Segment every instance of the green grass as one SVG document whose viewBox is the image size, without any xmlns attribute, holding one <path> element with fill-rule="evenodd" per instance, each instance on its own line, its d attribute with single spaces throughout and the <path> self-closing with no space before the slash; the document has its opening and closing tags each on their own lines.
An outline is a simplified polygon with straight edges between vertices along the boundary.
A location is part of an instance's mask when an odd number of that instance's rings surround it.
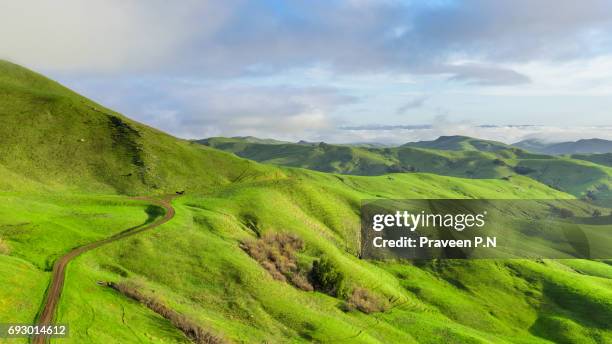
<svg viewBox="0 0 612 344">
<path fill-rule="evenodd" d="M 140 201 L 132 201 L 124 197 L 114 196 L 64 195 L 60 196 L 49 194 L 0 194 L 0 199 L 2 203 L 0 207 L 0 236 L 11 248 L 12 255 L 30 262 L 44 271 L 50 271 L 55 260 L 60 255 L 75 247 L 108 237 L 123 230 L 142 224 L 147 220 L 146 208 L 147 204 Z"/>
<path fill-rule="evenodd" d="M 135 201 L 122 196 L 76 195 L 0 193 L 0 237 L 10 250 L 4 254 L 0 253 L 0 321 L 4 323 L 15 322 L 32 323 L 40 309 L 49 280 L 53 262 L 60 256 L 75 247 L 108 237 L 131 227 L 139 225 L 147 221 L 148 217 L 146 210 L 149 205 L 141 201 Z M 67 285 L 79 284 L 79 277 L 68 277 Z"/>
<path fill-rule="evenodd" d="M 102 343 L 113 337 L 118 342 L 181 342 L 184 338 L 155 314 L 109 289 L 95 284 L 99 280 L 132 280 L 143 289 L 214 332 L 233 340 L 286 342 L 351 338 L 354 342 L 410 342 L 426 336 L 433 342 L 452 339 L 463 342 L 488 342 L 496 338 L 501 341 L 511 331 L 523 331 L 527 342 L 539 342 L 526 332 L 524 322 L 509 323 L 506 319 L 492 321 L 498 329 L 491 334 L 476 321 L 489 310 L 488 299 L 471 298 L 466 301 L 464 296 L 454 285 L 443 284 L 441 299 L 448 304 L 443 306 L 405 286 L 405 277 L 398 277 L 392 266 L 369 263 L 356 259 L 358 222 L 357 208 L 361 199 L 377 197 L 405 198 L 410 197 L 471 197 L 506 198 L 510 197 L 557 198 L 570 197 L 521 177 L 510 182 L 498 180 L 470 180 L 422 174 L 398 174 L 377 177 L 339 176 L 301 170 L 282 170 L 283 179 L 245 182 L 217 189 L 205 196 L 189 195 L 175 200 L 177 215 L 173 221 L 154 230 L 92 251 L 76 259 L 68 270 L 66 286 L 57 320 L 71 324 L 71 337 L 61 342 L 82 342 L 98 338 Z M 238 247 L 239 241 L 255 235 L 244 223 L 246 215 L 254 216 L 262 232 L 289 231 L 298 234 L 307 244 L 306 257 L 329 256 L 349 277 L 349 283 L 370 289 L 378 294 L 399 300 L 391 312 L 374 317 L 355 312 L 345 313 L 339 309 L 340 300 L 323 294 L 300 291 L 289 285 L 274 280 Z M 9 195 L 3 203 L 7 209 L 20 209 L 14 204 L 19 200 L 39 214 L 34 224 L 66 220 L 65 227 L 86 228 L 99 218 L 107 220 L 107 229 L 100 236 L 125 228 L 114 221 L 115 217 L 100 214 L 114 214 L 126 224 L 137 224 L 146 220 L 143 203 L 115 196 L 90 196 L 54 197 L 49 195 L 25 196 Z M 430 276 L 417 279 L 423 287 L 440 279 L 424 268 L 405 266 L 413 276 Z M 461 316 L 463 307 L 478 307 L 483 310 L 470 321 Z M 52 226 L 43 226 L 49 233 L 37 233 L 40 238 L 63 234 Z M 31 299 L 40 298 L 48 273 L 40 272 L 44 277 L 38 287 L 38 295 L 29 295 Z M 18 254 L 38 264 L 44 260 L 26 251 Z M 22 220 L 16 211 L 11 224 Z M 55 247 L 60 252 L 72 245 Z M 41 246 L 40 242 L 32 241 L 32 248 Z M 72 212 L 74 216 L 63 216 L 62 211 Z M 469 261 L 463 271 L 469 276 Z M 7 236 L 9 244 L 14 248 L 12 237 Z M 471 267 L 486 274 L 482 267 Z"/>
<path fill-rule="evenodd" d="M 531 327 L 542 318 L 562 314 L 591 338 L 610 338 L 611 333 L 586 317 L 580 305 L 559 306 L 549 293 L 548 282 L 569 288 L 584 284 L 572 297 L 604 310 L 612 299 L 603 291 L 602 278 L 583 272 L 579 273 L 551 261 L 542 267 L 528 261 L 433 261 L 410 264 L 370 263 L 355 258 L 356 242 L 350 242 L 358 229 L 357 206 L 359 199 L 371 197 L 373 192 L 382 192 L 394 197 L 469 197 L 481 192 L 487 197 L 521 197 L 569 197 L 524 179 L 523 188 L 507 182 L 480 180 L 481 189 L 467 180 L 430 175 L 393 175 L 395 179 L 342 176 L 344 180 L 321 173 L 288 170 L 289 179 L 229 186 L 206 196 L 186 196 L 175 201 L 177 216 L 173 221 L 153 231 L 84 255 L 76 264 L 88 266 L 82 272 L 89 275 L 89 286 L 97 279 L 135 280 L 143 289 L 217 333 L 236 341 L 298 342 L 347 340 L 351 342 L 377 343 L 384 342 L 417 342 L 436 343 L 442 341 L 472 342 L 543 343 L 559 340 L 558 333 L 540 328 L 536 334 Z M 343 313 L 340 309 L 341 300 L 319 293 L 301 291 L 285 283 L 277 281 L 238 247 L 241 240 L 255 236 L 245 223 L 246 215 L 255 216 L 257 225 L 263 233 L 288 231 L 299 235 L 306 243 L 305 256 L 311 259 L 324 255 L 331 258 L 348 277 L 349 284 L 363 287 L 395 300 L 393 310 L 372 317 L 358 312 Z M 592 274 L 612 273 L 612 267 L 602 263 L 593 263 Z M 88 326 L 104 328 L 109 325 L 101 318 Z M 130 338 L 116 334 L 124 342 L 131 342 Z M 445 183 L 457 185 L 454 190 L 447 189 Z M 133 331 L 147 332 L 145 325 Z M 61 312 L 60 319 L 71 319 Z M 84 293 L 77 289 L 70 289 L 72 293 Z"/>
<path fill-rule="evenodd" d="M 0 254 L 0 291 L 0 323 L 30 323 L 36 315 L 42 300 L 50 275 L 42 271 L 29 262 L 20 258 Z"/>
<path fill-rule="evenodd" d="M 65 290 L 59 310 L 57 321 L 70 325 L 70 337 L 56 342 L 87 343 L 111 343 L 115 342 L 128 343 L 190 343 L 183 334 L 163 318 L 139 303 L 123 297 L 110 288 L 98 285 L 96 281 L 105 281 L 116 278 L 116 273 L 120 270 L 114 270 L 115 265 L 104 266 L 93 264 L 85 257 L 72 264 L 67 272 L 68 278 L 65 286 Z"/>
</svg>

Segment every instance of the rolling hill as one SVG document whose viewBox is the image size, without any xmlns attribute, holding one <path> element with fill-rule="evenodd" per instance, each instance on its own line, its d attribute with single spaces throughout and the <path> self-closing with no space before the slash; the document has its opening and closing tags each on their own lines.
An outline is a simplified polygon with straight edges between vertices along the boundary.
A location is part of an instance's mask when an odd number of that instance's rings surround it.
<svg viewBox="0 0 612 344">
<path fill-rule="evenodd" d="M 532 153 L 501 143 L 460 136 L 450 136 L 431 141 L 411 143 L 398 147 L 374 148 L 357 147 L 348 145 L 335 145 L 323 143 L 306 145 L 289 143 L 277 144 L 251 143 L 239 138 L 211 138 L 195 142 L 233 153 L 241 157 L 265 163 L 304 168 L 327 172 L 357 175 L 380 175 L 388 173 L 421 172 L 468 178 L 506 178 L 518 175 L 524 175 L 559 190 L 570 193 L 578 197 L 592 197 L 609 198 L 612 194 L 612 170 L 609 166 L 601 165 L 587 159 L 576 159 Z"/>
<path fill-rule="evenodd" d="M 49 189 L 69 189 L 111 193 L 115 192 L 131 194 L 172 192 L 183 189 L 200 190 L 228 183 L 240 177 L 246 169 L 252 174 L 265 173 L 266 168 L 240 159 L 233 159 L 225 153 L 172 137 L 159 131 L 136 122 L 78 95 L 53 81 L 16 65 L 6 62 L 0 62 L 0 162 L 1 184 L 5 187 L 20 188 L 30 184 Z"/>
<path fill-rule="evenodd" d="M 604 262 L 581 260 L 476 260 L 368 261 L 359 258 L 359 206 L 363 199 L 410 198 L 570 199 L 574 197 L 526 176 L 471 179 L 425 173 L 384 173 L 384 168 L 398 163 L 404 152 L 420 152 L 431 160 L 410 160 L 423 168 L 438 161 L 450 174 L 454 169 L 451 164 L 466 156 L 466 166 L 476 156 L 480 163 L 503 176 L 512 168 L 489 161 L 539 158 L 517 150 L 456 152 L 400 146 L 387 156 L 370 149 L 293 144 L 286 148 L 306 154 L 355 154 L 381 167 L 381 176 L 344 175 L 256 163 L 213 148 L 182 140 L 131 120 L 85 98 L 40 75 L 10 63 L 0 63 L 0 322 L 32 323 L 39 312 L 55 259 L 69 250 L 150 222 L 155 213 L 147 202 L 127 197 L 136 194 L 160 195 L 186 189 L 185 195 L 174 200 L 175 218 L 154 230 L 111 243 L 77 257 L 68 267 L 56 322 L 70 324 L 70 335 L 57 343 L 186 343 L 191 340 L 172 322 L 149 308 L 151 304 L 179 315 L 184 324 L 195 324 L 214 335 L 215 342 L 262 342 L 285 343 L 332 342 L 371 343 L 602 343 L 611 342 L 612 298 L 612 266 Z M 111 282 L 149 302 L 135 302 L 105 282 Z M 261 142 L 238 142 L 246 149 Z"/>
<path fill-rule="evenodd" d="M 458 136 L 442 136 L 435 140 L 429 141 L 423 141 L 407 143 L 402 146 L 407 147 L 412 147 L 444 150 L 467 151 L 477 151 L 492 152 L 505 150 L 509 150 L 511 147 L 505 144 L 498 142 L 473 138 L 465 136 Z"/>
</svg>

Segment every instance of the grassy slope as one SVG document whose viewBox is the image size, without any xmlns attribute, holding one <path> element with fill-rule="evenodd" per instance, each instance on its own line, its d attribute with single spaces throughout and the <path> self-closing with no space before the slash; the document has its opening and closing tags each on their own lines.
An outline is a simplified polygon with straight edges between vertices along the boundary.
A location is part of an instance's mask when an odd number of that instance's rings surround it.
<svg viewBox="0 0 612 344">
<path fill-rule="evenodd" d="M 359 202 L 365 198 L 439 197 L 508 198 L 563 198 L 568 196 L 522 176 L 504 180 L 471 180 L 425 174 L 396 174 L 374 177 L 332 175 L 310 171 L 266 166 L 173 138 L 114 114 L 39 76 L 4 62 L 0 90 L 2 141 L 0 229 L 11 250 L 9 255 L 0 254 L 0 286 L 0 305 L 0 319 L 31 321 L 41 303 L 50 260 L 76 245 L 119 231 L 147 220 L 144 204 L 104 193 L 156 193 L 184 188 L 190 191 L 176 202 L 177 218 L 151 232 L 84 254 L 70 265 L 57 321 L 71 323 L 71 336 L 62 342 L 169 342 L 185 342 L 185 338 L 160 317 L 108 289 L 96 285 L 96 280 L 130 280 L 177 310 L 231 340 L 250 342 L 340 341 L 372 343 L 389 342 L 538 342 L 555 341 L 582 342 L 611 340 L 608 325 L 612 308 L 609 277 L 612 269 L 604 263 L 577 261 L 573 263 L 506 261 L 425 262 L 419 265 L 365 262 L 356 258 Z M 379 295 L 395 299 L 392 311 L 373 315 L 340 311 L 338 299 L 316 292 L 304 292 L 275 280 L 237 246 L 239 241 L 254 235 L 244 222 L 255 217 L 262 232 L 287 231 L 299 234 L 307 244 L 301 259 L 308 261 L 325 254 L 347 275 L 351 285 L 364 287 Z M 30 288 L 15 288 L 14 283 L 26 283 Z M 108 117 L 121 118 L 119 124 Z M 31 127 L 17 126 L 27 121 Z"/>
<path fill-rule="evenodd" d="M 157 193 L 187 189 L 191 191 L 207 189 L 249 176 L 245 171 L 265 173 L 266 168 L 240 159 L 230 159 L 225 153 L 173 137 L 128 119 L 85 98 L 44 77 L 16 65 L 0 61 L 0 177 L 2 189 L 22 190 L 33 183 L 50 190 L 85 190 L 102 193 Z"/>
<path fill-rule="evenodd" d="M 607 153 L 603 154 L 573 154 L 570 158 L 581 160 L 588 161 L 601 165 L 612 167 L 612 153 Z"/>
<path fill-rule="evenodd" d="M 368 148 L 323 144 L 268 144 L 254 143 L 238 138 L 213 138 L 203 141 L 206 145 L 234 153 L 239 156 L 261 162 L 311 169 L 326 172 L 361 175 L 379 175 L 391 172 L 426 172 L 452 176 L 474 178 L 500 178 L 516 175 L 518 171 L 540 182 L 579 197 L 589 194 L 604 198 L 612 197 L 612 169 L 608 166 L 582 160 L 531 153 L 500 143 L 459 136 L 451 136 L 432 141 L 425 141 L 392 148 Z"/>
<path fill-rule="evenodd" d="M 33 322 L 41 304 L 49 279 L 53 261 L 60 255 L 77 246 L 107 237 L 133 226 L 139 225 L 147 221 L 147 204 L 119 196 L 73 195 L 42 194 L 3 192 L 0 196 L 0 237 L 9 246 L 10 251 L 0 255 L 0 310 L 0 323 L 19 322 L 26 323 Z M 68 278 L 69 285 L 77 284 L 79 289 L 83 287 L 78 278 Z M 118 304 L 126 303 L 121 300 L 114 300 Z"/>
<path fill-rule="evenodd" d="M 206 196 L 186 196 L 176 201 L 177 218 L 153 233 L 113 244 L 109 249 L 95 251 L 80 258 L 77 266 L 87 267 L 78 271 L 92 284 L 95 279 L 132 280 L 177 309 L 231 339 L 248 342 L 334 341 L 344 339 L 350 342 L 376 343 L 387 342 L 507 342 L 540 343 L 563 340 L 579 343 L 599 339 L 599 343 L 612 339 L 612 333 L 604 327 L 612 315 L 611 281 L 603 277 L 612 273 L 612 268 L 604 263 L 575 261 L 585 265 L 577 272 L 564 263 L 549 261 L 539 264 L 521 260 L 501 261 L 431 261 L 418 264 L 369 263 L 356 258 L 358 222 L 357 207 L 360 199 L 376 197 L 429 197 L 548 198 L 569 197 L 522 178 L 513 182 L 482 180 L 477 181 L 418 174 L 374 177 L 333 176 L 296 170 L 287 170 L 288 179 L 229 186 Z M 255 236 L 245 224 L 245 218 L 255 218 L 261 232 L 286 231 L 296 233 L 306 241 L 306 260 L 324 255 L 332 258 L 348 276 L 351 284 L 367 288 L 396 301 L 392 310 L 383 314 L 367 316 L 358 312 L 342 313 L 337 299 L 318 293 L 300 291 L 288 284 L 276 281 L 238 247 L 239 240 Z M 93 305 L 109 293 L 102 288 L 91 288 L 87 292 L 74 288 L 67 292 Z M 64 302 L 60 319 L 78 323 L 78 305 Z M 114 326 L 108 319 L 91 316 L 89 327 L 101 332 L 113 330 Z M 556 328 L 567 323 L 574 329 L 559 333 Z"/>
</svg>

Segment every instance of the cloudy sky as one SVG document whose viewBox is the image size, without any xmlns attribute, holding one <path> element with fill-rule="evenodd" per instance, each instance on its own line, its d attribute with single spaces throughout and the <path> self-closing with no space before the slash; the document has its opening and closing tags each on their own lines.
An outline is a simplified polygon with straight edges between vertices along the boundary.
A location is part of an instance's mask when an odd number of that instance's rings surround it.
<svg viewBox="0 0 612 344">
<path fill-rule="evenodd" d="M 462 134 L 510 142 L 533 137 L 560 140 L 594 137 L 612 138 L 612 2 L 607 0 L 419 1 L 352 0 L 342 1 L 247 1 L 235 0 L 213 1 L 111 0 L 99 1 L 59 0 L 51 1 L 0 1 L 0 57 L 33 68 L 128 116 L 183 138 L 248 135 L 291 140 L 303 139 L 336 142 L 401 142 L 434 138 L 439 135 Z"/>
</svg>

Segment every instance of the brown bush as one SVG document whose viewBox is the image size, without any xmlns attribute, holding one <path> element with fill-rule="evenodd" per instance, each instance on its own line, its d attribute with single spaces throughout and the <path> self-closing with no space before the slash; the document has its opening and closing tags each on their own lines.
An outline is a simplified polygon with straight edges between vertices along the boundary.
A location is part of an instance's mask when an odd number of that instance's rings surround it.
<svg viewBox="0 0 612 344">
<path fill-rule="evenodd" d="M 239 246 L 254 259 L 276 279 L 284 282 L 288 282 L 300 289 L 308 291 L 314 290 L 307 278 L 307 272 L 299 267 L 294 253 L 303 249 L 304 245 L 303 241 L 294 234 L 280 233 L 264 235 L 261 239 L 245 241 Z"/>
<path fill-rule="evenodd" d="M 388 307 L 388 303 L 372 293 L 368 290 L 360 287 L 356 287 L 352 292 L 347 301 L 346 305 L 346 310 L 354 310 L 356 309 L 364 313 L 368 314 L 376 312 L 381 312 L 385 311 Z"/>
<path fill-rule="evenodd" d="M 10 248 L 6 242 L 1 238 L 0 239 L 0 254 L 7 255 L 10 253 Z"/>
<path fill-rule="evenodd" d="M 173 310 L 159 301 L 151 297 L 145 295 L 138 291 L 134 286 L 127 283 L 119 283 L 109 282 L 108 286 L 116 290 L 124 295 L 137 301 L 143 304 L 153 311 L 170 321 L 174 326 L 180 330 L 189 338 L 194 342 L 198 344 L 221 344 L 226 343 L 226 341 L 204 329 L 185 316 Z"/>
</svg>

